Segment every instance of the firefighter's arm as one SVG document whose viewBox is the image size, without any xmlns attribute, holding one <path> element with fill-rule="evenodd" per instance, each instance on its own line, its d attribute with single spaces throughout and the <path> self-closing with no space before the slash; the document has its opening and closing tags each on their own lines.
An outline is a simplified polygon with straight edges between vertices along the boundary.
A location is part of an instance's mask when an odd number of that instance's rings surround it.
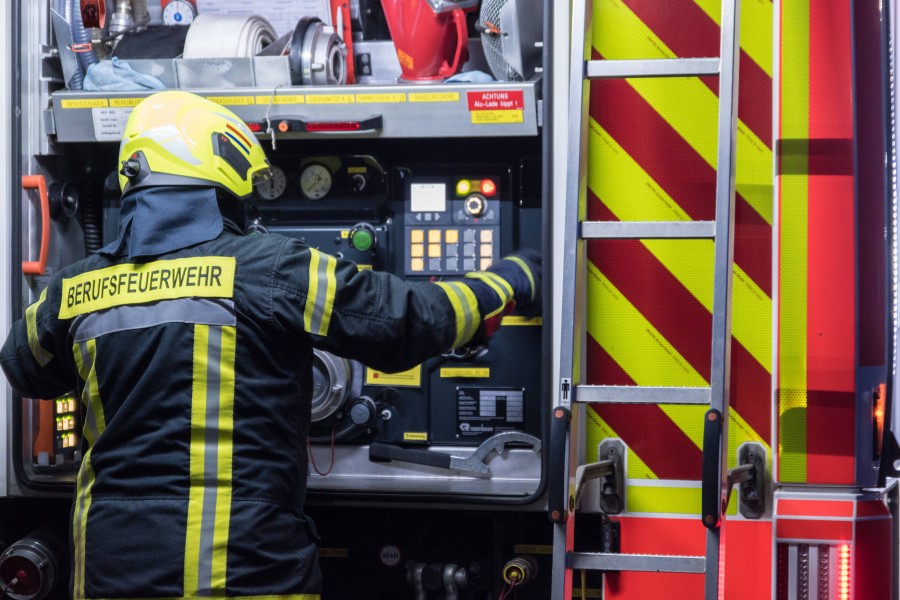
<svg viewBox="0 0 900 600">
<path fill-rule="evenodd" d="M 476 297 L 482 320 L 481 325 L 471 339 L 465 341 L 464 344 L 483 344 L 497 331 L 504 316 L 517 309 L 527 312 L 537 312 L 540 307 L 540 297 L 542 269 L 540 255 L 535 250 L 525 249 L 518 253 L 505 257 L 487 270 L 468 273 L 465 277 L 468 285 Z"/>
<path fill-rule="evenodd" d="M 0 352 L 0 365 L 12 388 L 24 397 L 53 399 L 73 390 L 74 384 L 71 370 L 63 365 L 63 347 L 65 335 L 60 336 L 56 330 L 58 323 L 54 309 L 59 304 L 48 298 L 48 287 L 42 293 L 39 300 L 26 309 L 25 317 L 15 322 Z"/>
</svg>

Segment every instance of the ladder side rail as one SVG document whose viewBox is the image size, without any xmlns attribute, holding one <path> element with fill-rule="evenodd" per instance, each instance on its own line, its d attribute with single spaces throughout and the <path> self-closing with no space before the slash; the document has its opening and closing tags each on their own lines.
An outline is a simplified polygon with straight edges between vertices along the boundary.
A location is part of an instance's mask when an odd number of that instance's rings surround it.
<svg viewBox="0 0 900 600">
<path fill-rule="evenodd" d="M 719 86 L 718 144 L 716 188 L 716 237 L 715 250 L 710 411 L 719 411 L 721 420 L 721 434 L 716 448 L 704 448 L 704 454 L 715 452 L 718 463 L 715 481 L 704 480 L 704 497 L 716 496 L 716 523 L 707 525 L 707 567 L 705 583 L 705 595 L 708 600 L 719 599 L 724 586 L 724 533 L 721 523 L 727 498 L 724 484 L 727 480 L 727 465 L 730 379 L 732 296 L 733 273 L 735 185 L 738 85 L 740 49 L 739 42 L 740 0 L 722 0 L 721 11 L 721 68 Z"/>
<path fill-rule="evenodd" d="M 567 155 L 563 267 L 563 287 L 560 330 L 561 339 L 559 360 L 558 407 L 568 410 L 574 405 L 572 398 L 583 370 L 585 335 L 576 335 L 585 324 L 585 270 L 586 253 L 585 242 L 579 238 L 579 223 L 585 212 L 587 153 L 589 122 L 587 111 L 590 87 L 585 77 L 586 61 L 590 59 L 592 22 L 592 0 L 573 0 L 570 5 L 570 47 L 567 138 L 566 150 Z M 565 467 L 561 473 L 549 473 L 551 483 L 548 492 L 551 496 L 548 502 L 561 508 L 562 513 L 554 520 L 551 596 L 552 600 L 570 600 L 572 585 L 572 571 L 566 567 L 567 553 L 572 550 L 574 541 L 574 518 L 569 513 L 568 497 L 574 488 L 575 471 L 579 461 L 582 434 L 579 427 L 579 407 L 575 405 L 567 435 L 560 435 L 565 439 L 551 439 L 552 448 L 565 453 Z M 567 378 L 568 390 L 562 389 Z"/>
</svg>

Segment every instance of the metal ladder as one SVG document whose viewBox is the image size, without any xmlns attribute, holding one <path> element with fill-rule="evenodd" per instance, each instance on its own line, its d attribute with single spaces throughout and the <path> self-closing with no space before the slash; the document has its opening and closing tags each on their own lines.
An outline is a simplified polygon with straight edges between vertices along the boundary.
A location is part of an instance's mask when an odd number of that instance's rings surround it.
<svg viewBox="0 0 900 600">
<path fill-rule="evenodd" d="M 724 541 L 720 525 L 733 481 L 727 470 L 727 433 L 729 405 L 732 283 L 739 42 L 738 28 L 739 0 L 722 0 L 720 58 L 625 60 L 591 60 L 592 0 L 573 0 L 569 89 L 569 132 L 565 215 L 559 397 L 551 418 L 548 505 L 550 520 L 554 523 L 552 600 L 571 600 L 572 570 L 681 572 L 705 574 L 705 600 L 722 598 L 720 546 Z M 689 77 L 719 76 L 718 138 L 715 221 L 668 222 L 609 222 L 585 221 L 589 80 L 601 78 L 651 77 Z M 580 380 L 584 367 L 586 328 L 586 240 L 593 239 L 713 239 L 715 244 L 710 387 L 584 386 Z M 608 474 L 613 467 L 607 464 L 577 465 L 583 450 L 584 406 L 594 403 L 641 403 L 709 405 L 704 418 L 701 519 L 706 529 L 706 556 L 680 556 L 574 552 L 575 511 L 585 478 Z"/>
</svg>

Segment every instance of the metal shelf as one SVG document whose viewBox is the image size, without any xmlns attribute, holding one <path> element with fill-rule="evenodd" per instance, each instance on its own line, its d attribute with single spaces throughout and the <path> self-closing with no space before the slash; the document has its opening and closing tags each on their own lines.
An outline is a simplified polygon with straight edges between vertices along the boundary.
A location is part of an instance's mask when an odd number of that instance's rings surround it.
<svg viewBox="0 0 900 600">
<path fill-rule="evenodd" d="M 265 123 L 267 113 L 274 130 L 281 119 L 297 119 L 313 123 L 371 121 L 373 117 L 381 116 L 381 127 L 367 130 L 317 133 L 290 131 L 278 134 L 278 139 L 298 139 L 332 137 L 385 138 L 496 137 L 533 136 L 539 133 L 536 82 L 496 82 L 487 84 L 369 85 L 338 86 L 185 88 L 225 105 L 247 122 Z M 59 91 L 51 95 L 51 120 L 48 124 L 48 134 L 54 135 L 58 142 L 119 141 L 130 109 L 151 92 L 83 92 Z"/>
</svg>

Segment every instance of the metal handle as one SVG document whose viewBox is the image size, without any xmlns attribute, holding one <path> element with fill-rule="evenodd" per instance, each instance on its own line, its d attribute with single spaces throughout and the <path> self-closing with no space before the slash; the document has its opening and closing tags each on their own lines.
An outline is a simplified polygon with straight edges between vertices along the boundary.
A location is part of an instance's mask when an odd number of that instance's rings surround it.
<svg viewBox="0 0 900 600">
<path fill-rule="evenodd" d="M 38 261 L 22 261 L 22 272 L 27 275 L 44 275 L 46 270 L 46 265 L 49 251 L 50 229 L 50 206 L 46 183 L 43 175 L 24 175 L 22 178 L 22 189 L 37 189 L 40 197 L 41 217 L 41 241 L 39 257 Z"/>
<path fill-rule="evenodd" d="M 383 119 L 381 115 L 374 115 L 367 118 L 356 120 L 310 121 L 304 117 L 287 117 L 271 120 L 277 132 L 284 133 L 294 132 L 313 133 L 351 134 L 369 131 L 377 131 L 383 129 Z M 266 123 L 257 123 L 257 129 L 266 130 Z"/>
<path fill-rule="evenodd" d="M 369 458 L 373 461 L 391 461 L 393 460 L 442 468 L 449 469 L 451 464 L 451 455 L 424 450 L 402 448 L 391 444 L 379 443 L 371 443 L 369 449 Z"/>
<path fill-rule="evenodd" d="M 722 412 L 711 408 L 705 414 L 703 441 L 702 472 L 702 496 L 701 507 L 703 524 L 709 529 L 718 528 L 721 516 L 721 469 Z"/>
<path fill-rule="evenodd" d="M 548 471 L 549 483 L 548 514 L 550 521 L 556 523 L 564 523 L 568 517 L 568 500 L 567 496 L 568 478 L 566 474 L 566 460 L 569 425 L 571 414 L 567 408 L 559 406 L 553 409 L 550 430 L 550 447 Z"/>
</svg>

